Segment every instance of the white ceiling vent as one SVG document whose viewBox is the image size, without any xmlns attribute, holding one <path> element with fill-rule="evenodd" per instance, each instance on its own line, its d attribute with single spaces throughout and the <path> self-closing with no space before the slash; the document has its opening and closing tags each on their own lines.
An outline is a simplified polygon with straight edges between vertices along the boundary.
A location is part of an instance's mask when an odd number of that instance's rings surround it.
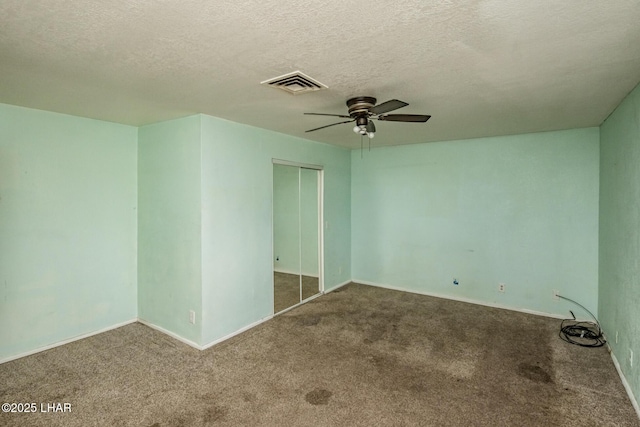
<svg viewBox="0 0 640 427">
<path fill-rule="evenodd" d="M 327 86 L 299 71 L 295 71 L 287 74 L 263 81 L 261 84 L 266 84 L 273 87 L 279 88 L 292 94 L 296 95 L 304 93 L 312 92 L 328 88 Z"/>
</svg>

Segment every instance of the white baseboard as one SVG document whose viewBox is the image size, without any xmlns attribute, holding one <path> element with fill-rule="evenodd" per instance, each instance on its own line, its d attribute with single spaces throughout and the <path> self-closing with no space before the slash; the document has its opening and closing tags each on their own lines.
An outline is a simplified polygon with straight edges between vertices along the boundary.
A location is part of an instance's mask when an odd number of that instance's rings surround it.
<svg viewBox="0 0 640 427">
<path fill-rule="evenodd" d="M 135 318 L 117 324 L 84 334 L 80 335 L 57 342 L 56 343 L 37 348 L 35 349 L 2 359 L 0 359 L 0 364 L 1 364 L 24 357 L 28 356 L 60 346 L 67 344 L 102 333 L 115 329 L 119 328 L 126 325 L 134 323 L 139 320 Z"/>
<path fill-rule="evenodd" d="M 142 324 L 167 335 L 192 347 L 200 350 L 204 349 L 196 343 L 178 335 L 166 329 L 145 320 L 138 318 L 137 321 Z"/>
<path fill-rule="evenodd" d="M 205 350 L 219 343 L 229 339 L 273 318 L 273 314 L 266 317 L 239 329 L 223 337 L 201 346 L 198 344 L 162 327 L 140 318 L 136 318 L 95 331 L 64 340 L 59 342 L 15 355 L 0 360 L 0 364 L 31 355 L 39 352 L 44 351 L 85 338 L 115 329 L 133 323 L 138 322 L 142 324 L 167 335 L 192 347 L 199 350 Z M 350 280 L 335 286 L 324 293 L 333 291 L 351 282 Z M 307 299 L 303 302 L 307 302 L 324 294 L 320 293 Z"/>
<path fill-rule="evenodd" d="M 637 400 L 634 395 L 633 392 L 622 371 L 619 363 L 612 349 L 607 342 L 607 347 L 611 356 L 614 365 L 618 373 L 624 387 L 629 397 L 639 419 L 640 419 L 640 407 Z"/>
<path fill-rule="evenodd" d="M 252 323 L 233 332 L 221 338 L 215 340 L 211 342 L 200 347 L 202 351 L 231 338 L 242 333 L 259 325 L 273 318 L 273 314 L 264 318 Z"/>
<path fill-rule="evenodd" d="M 448 295 L 413 290 L 405 288 L 372 282 L 354 279 L 353 282 L 387 289 L 411 293 L 445 299 L 485 306 L 530 314 L 557 319 L 564 319 L 568 317 L 562 315 L 543 312 L 521 308 L 516 308 L 495 303 Z"/>
</svg>

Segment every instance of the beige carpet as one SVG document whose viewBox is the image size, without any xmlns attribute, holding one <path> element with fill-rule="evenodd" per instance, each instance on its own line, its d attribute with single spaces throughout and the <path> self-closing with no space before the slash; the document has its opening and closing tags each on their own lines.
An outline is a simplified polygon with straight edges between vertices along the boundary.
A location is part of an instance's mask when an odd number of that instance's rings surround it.
<svg viewBox="0 0 640 427">
<path fill-rule="evenodd" d="M 606 349 L 582 348 L 565 343 L 557 337 L 559 321 L 531 315 L 352 284 L 303 305 L 202 353 L 138 323 L 15 361 L 0 365 L 0 401 L 5 402 L 71 402 L 72 413 L 0 414 L 0 426 L 18 426 L 417 426 L 640 426 Z"/>
<path fill-rule="evenodd" d="M 292 274 L 278 272 L 274 272 L 274 313 L 277 313 L 285 309 L 300 303 L 300 276 Z M 319 293 L 319 282 L 317 277 L 303 276 L 302 277 L 302 299 L 304 300 Z"/>
</svg>

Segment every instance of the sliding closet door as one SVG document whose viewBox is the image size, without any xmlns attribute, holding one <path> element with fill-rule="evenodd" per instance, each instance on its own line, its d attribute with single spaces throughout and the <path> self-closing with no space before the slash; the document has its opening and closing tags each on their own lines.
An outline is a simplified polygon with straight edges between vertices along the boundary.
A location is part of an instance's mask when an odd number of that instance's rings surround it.
<svg viewBox="0 0 640 427">
<path fill-rule="evenodd" d="M 273 206 L 274 286 L 274 314 L 297 304 L 301 302 L 300 281 L 301 274 L 300 257 L 300 214 L 299 167 L 273 164 Z"/>
<path fill-rule="evenodd" d="M 274 243 L 273 247 L 274 285 L 274 313 L 278 313 L 303 301 L 321 292 L 321 276 L 322 270 L 320 253 L 321 241 L 321 170 L 302 166 L 280 164 L 273 162 L 273 221 Z"/>
<path fill-rule="evenodd" d="M 319 185 L 319 171 L 314 169 L 300 168 L 300 231 L 301 243 L 300 247 L 301 269 L 301 278 L 302 300 L 306 299 L 320 292 L 319 285 L 319 199 L 318 195 Z"/>
</svg>

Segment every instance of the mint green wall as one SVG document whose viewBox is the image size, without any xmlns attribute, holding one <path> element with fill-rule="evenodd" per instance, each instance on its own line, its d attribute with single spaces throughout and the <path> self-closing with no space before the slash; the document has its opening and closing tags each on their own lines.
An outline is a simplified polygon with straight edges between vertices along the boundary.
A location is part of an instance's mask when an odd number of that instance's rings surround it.
<svg viewBox="0 0 640 427">
<path fill-rule="evenodd" d="M 139 318 L 174 333 L 195 343 L 200 344 L 201 328 L 201 274 L 200 147 L 200 115 L 140 127 L 138 135 L 138 302 Z M 196 325 L 189 323 L 189 310 L 196 310 Z"/>
<path fill-rule="evenodd" d="M 638 195 L 636 169 L 639 137 L 638 88 L 598 130 L 598 128 L 373 149 L 364 155 L 334 147 L 202 115 L 137 128 L 0 104 L 0 292 L 0 359 L 139 317 L 198 344 L 209 343 L 272 314 L 272 259 L 273 158 L 324 166 L 325 204 L 325 290 L 351 279 L 561 315 L 574 307 L 550 297 L 553 288 L 595 310 L 598 304 L 597 263 L 599 165 L 602 169 L 600 288 L 600 315 L 608 335 L 620 331 L 623 341 L 614 349 L 637 393 L 638 380 L 626 365 L 626 344 L 638 355 L 638 320 L 635 260 L 637 256 Z M 196 325 L 189 324 L 189 310 L 197 311 Z M 497 293 L 497 282 L 507 283 L 507 293 Z M 455 276 L 461 283 L 456 288 L 450 283 Z"/>
<path fill-rule="evenodd" d="M 272 212 L 273 158 L 324 166 L 325 201 L 324 212 L 328 227 L 325 231 L 325 288 L 330 289 L 350 279 L 350 151 L 203 115 L 202 120 L 202 207 L 203 343 L 212 342 L 273 313 L 272 271 L 273 267 L 272 228 Z"/>
<path fill-rule="evenodd" d="M 431 293 L 547 313 L 566 314 L 570 306 L 552 299 L 552 289 L 558 289 L 564 295 L 579 301 L 593 311 L 597 308 L 597 261 L 599 136 L 597 128 L 381 148 L 370 151 L 361 159 L 359 150 L 352 152 L 352 271 L 354 280 L 393 286 L 411 291 Z M 506 293 L 497 292 L 498 283 L 506 283 Z M 452 285 L 453 278 L 459 279 L 460 286 Z"/>
<path fill-rule="evenodd" d="M 640 398 L 640 322 L 640 108 L 640 85 L 625 99 L 602 125 L 600 131 L 601 144 L 600 157 L 600 211 L 599 306 L 599 316 L 606 335 L 624 374 L 632 389 L 636 399 Z M 633 368 L 629 364 L 629 348 L 634 352 Z M 615 342 L 616 330 L 619 335 L 619 343 Z"/>
<path fill-rule="evenodd" d="M 132 127 L 48 112 L 0 104 L 0 360 L 136 318 L 136 128 Z"/>
<path fill-rule="evenodd" d="M 295 274 L 299 274 L 301 270 L 300 261 L 300 209 L 299 168 L 285 165 L 274 164 L 273 169 L 273 259 L 275 271 Z"/>
</svg>

